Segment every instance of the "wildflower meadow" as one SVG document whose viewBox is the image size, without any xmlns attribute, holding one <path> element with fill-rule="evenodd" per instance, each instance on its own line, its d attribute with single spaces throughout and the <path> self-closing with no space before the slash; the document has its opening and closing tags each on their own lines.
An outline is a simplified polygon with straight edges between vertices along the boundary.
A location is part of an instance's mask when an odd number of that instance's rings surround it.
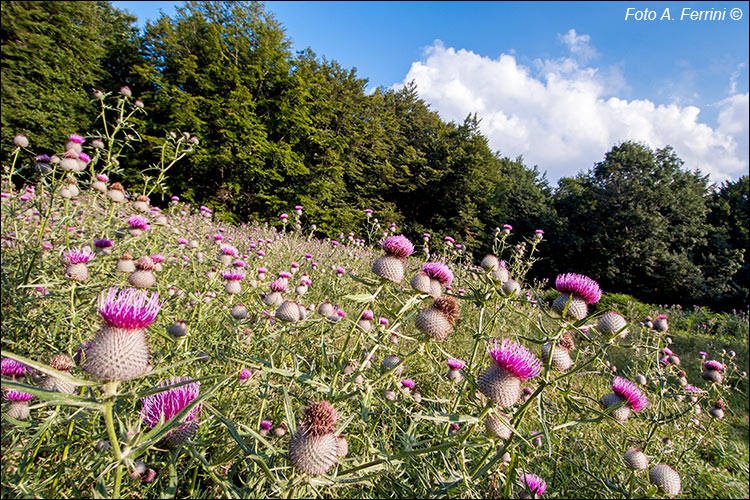
<svg viewBox="0 0 750 500">
<path fill-rule="evenodd" d="M 159 159 L 142 178 L 123 178 L 118 159 L 124 148 L 137 147 L 137 119 L 144 106 L 125 86 L 116 93 L 96 91 L 92 97 L 102 108 L 97 135 L 62 134 L 57 155 L 35 155 L 33 139 L 17 135 L 2 180 L 2 498 L 265 498 L 269 497 L 386 498 L 422 497 L 515 498 L 748 497 L 748 310 L 719 314 L 701 307 L 646 304 L 601 287 L 595 277 L 569 271 L 540 281 L 527 278 L 546 242 L 543 228 L 522 235 L 506 224 L 495 232 L 492 253 L 478 255 L 456 235 L 425 234 L 417 241 L 370 207 L 362 207 L 361 229 L 334 239 L 318 237 L 306 206 L 293 203 L 269 221 L 222 222 L 210 208 L 191 205 L 159 189 L 184 159 L 201 152 L 201 138 L 186 131 L 168 131 L 161 142 Z"/>
</svg>

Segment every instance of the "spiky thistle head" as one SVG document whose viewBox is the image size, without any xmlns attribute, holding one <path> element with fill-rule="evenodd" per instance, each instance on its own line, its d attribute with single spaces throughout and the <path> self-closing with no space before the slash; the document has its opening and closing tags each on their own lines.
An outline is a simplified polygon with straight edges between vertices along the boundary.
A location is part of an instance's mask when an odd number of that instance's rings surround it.
<svg viewBox="0 0 750 500">
<path fill-rule="evenodd" d="M 96 239 L 93 241 L 94 247 L 99 248 L 111 248 L 114 244 L 113 240 L 107 239 Z"/>
<path fill-rule="evenodd" d="M 488 352 L 498 366 L 502 368 L 523 380 L 533 378 L 539 375 L 542 370 L 542 363 L 538 358 L 524 347 L 512 340 L 508 339 L 503 339 L 499 345 L 497 339 L 493 339 L 493 342 L 487 346 Z"/>
<path fill-rule="evenodd" d="M 450 358 L 447 361 L 449 368 L 456 370 L 460 370 L 464 368 L 465 364 L 462 360 L 458 359 Z"/>
<path fill-rule="evenodd" d="M 74 365 L 73 359 L 69 356 L 65 354 L 57 354 L 51 359 L 50 364 L 51 367 L 59 371 L 69 372 Z"/>
<path fill-rule="evenodd" d="M 33 395 L 25 392 L 13 390 L 3 390 L 3 397 L 7 400 L 17 402 L 27 402 L 33 399 Z"/>
<path fill-rule="evenodd" d="M 234 246 L 229 244 L 221 244 L 220 247 L 220 252 L 225 255 L 230 255 L 228 256 L 236 257 L 239 253 L 238 249 Z"/>
<path fill-rule="evenodd" d="M 414 251 L 414 246 L 406 237 L 402 235 L 392 236 L 384 240 L 382 244 L 382 248 L 387 254 L 398 258 L 403 259 L 411 255 Z"/>
<path fill-rule="evenodd" d="M 151 428 L 155 427 L 161 419 L 166 423 L 191 403 L 199 395 L 200 383 L 195 381 L 141 398 L 143 406 L 141 413 L 143 421 Z M 189 411 L 182 421 L 186 424 L 193 421 L 197 421 L 201 413 L 202 405 L 201 402 Z M 158 387 L 165 388 L 191 380 L 189 377 L 177 377 L 160 383 Z"/>
<path fill-rule="evenodd" d="M 703 365 L 704 370 L 710 370 L 721 371 L 724 369 L 724 365 L 721 363 L 715 360 L 708 360 L 710 361 L 706 361 Z"/>
<path fill-rule="evenodd" d="M 302 424 L 308 434 L 318 437 L 335 432 L 338 416 L 336 409 L 327 401 L 318 401 L 312 403 L 303 410 Z"/>
<path fill-rule="evenodd" d="M 456 299 L 449 296 L 436 299 L 430 307 L 442 313 L 447 318 L 452 326 L 459 317 L 459 307 Z"/>
<path fill-rule="evenodd" d="M 269 287 L 272 292 L 276 292 L 281 293 L 285 292 L 288 283 L 286 279 L 282 278 L 279 278 L 270 283 Z"/>
<path fill-rule="evenodd" d="M 613 392 L 619 396 L 627 400 L 627 402 L 633 411 L 638 412 L 649 406 L 649 402 L 647 398 L 639 388 L 632 382 L 622 377 L 617 376 L 613 379 L 612 386 Z"/>
<path fill-rule="evenodd" d="M 592 279 L 583 275 L 572 273 L 558 275 L 555 286 L 556 290 L 561 293 L 575 295 L 583 299 L 588 304 L 593 304 L 599 301 L 602 293 L 598 283 Z"/>
<path fill-rule="evenodd" d="M 23 376 L 29 368 L 25 365 L 15 360 L 8 358 L 4 358 L 0 361 L 1 371 L 2 375 L 7 376 L 13 377 L 18 376 Z"/>
<path fill-rule="evenodd" d="M 128 330 L 143 329 L 152 324 L 164 303 L 158 300 L 158 292 L 153 293 L 149 298 L 145 291 L 129 288 L 120 290 L 116 287 L 112 287 L 107 291 L 100 294 L 98 301 L 98 311 L 105 322 L 111 326 Z"/>
<path fill-rule="evenodd" d="M 246 275 L 244 272 L 233 270 L 227 270 L 222 273 L 222 277 L 226 280 L 240 281 L 244 279 Z"/>
<path fill-rule="evenodd" d="M 401 385 L 406 388 L 409 389 L 414 389 L 415 385 L 415 381 L 412 379 L 405 379 L 401 381 Z"/>
<path fill-rule="evenodd" d="M 143 256 L 135 263 L 135 267 L 140 271 L 153 271 L 155 264 L 152 258 L 148 256 Z"/>
<path fill-rule="evenodd" d="M 572 351 L 575 347 L 575 343 L 569 331 L 566 330 L 565 332 L 558 342 L 558 346 L 568 351 Z"/>
<path fill-rule="evenodd" d="M 543 495 L 546 491 L 547 486 L 546 482 L 537 475 L 525 473 L 521 475 L 521 482 L 523 486 L 529 489 L 534 496 L 538 496 Z"/>
<path fill-rule="evenodd" d="M 148 230 L 150 227 L 146 218 L 136 215 L 134 215 L 128 218 L 127 222 L 130 228 L 135 229 L 144 230 Z"/>
<path fill-rule="evenodd" d="M 439 262 L 430 262 L 423 265 L 421 269 L 426 274 L 432 279 L 439 281 L 441 285 L 445 286 L 451 283 L 454 277 L 453 273 L 447 265 Z"/>
<path fill-rule="evenodd" d="M 72 248 L 62 253 L 66 261 L 71 264 L 83 264 L 87 263 L 94 257 L 94 253 L 91 249 L 87 247 L 81 248 Z"/>
</svg>

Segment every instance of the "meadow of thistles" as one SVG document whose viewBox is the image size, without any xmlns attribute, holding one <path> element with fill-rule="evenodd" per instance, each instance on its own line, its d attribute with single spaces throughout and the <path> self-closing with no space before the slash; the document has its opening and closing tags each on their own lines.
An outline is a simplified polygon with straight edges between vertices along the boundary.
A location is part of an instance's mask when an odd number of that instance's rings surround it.
<svg viewBox="0 0 750 500">
<path fill-rule="evenodd" d="M 417 256 L 409 239 L 423 234 L 403 225 L 404 234 L 360 212 L 364 227 L 325 239 L 290 205 L 273 213 L 290 213 L 296 225 L 284 228 L 279 219 L 233 225 L 215 221 L 211 210 L 182 203 L 176 193 L 144 192 L 125 178 L 131 202 L 117 206 L 97 188 L 126 192 L 100 176 L 108 171 L 98 150 L 85 173 L 67 172 L 81 189 L 78 200 L 60 201 L 55 187 L 69 181 L 48 171 L 35 189 L 3 187 L 3 349 L 35 362 L 31 371 L 3 359 L 3 394 L 36 393 L 32 401 L 3 401 L 3 415 L 28 413 L 23 428 L 9 418 L 3 425 L 3 493 L 21 497 L 20 485 L 35 496 L 154 498 L 170 494 L 221 497 L 487 497 L 505 494 L 591 497 L 647 496 L 651 484 L 646 474 L 630 474 L 647 466 L 630 446 L 639 446 L 657 460 L 663 456 L 684 477 L 685 494 L 746 497 L 743 469 L 726 470 L 745 459 L 742 429 L 728 433 L 747 413 L 746 348 L 741 336 L 729 343 L 721 323 L 703 309 L 650 306 L 603 295 L 592 278 L 563 273 L 556 284 L 571 309 L 591 306 L 592 315 L 575 325 L 551 313 L 554 289 L 526 278 L 528 248 L 548 241 L 500 228 L 484 273 L 477 267 L 483 255 L 474 244 L 434 232 Z M 83 249 L 90 244 L 98 251 L 85 286 L 62 278 L 59 255 L 66 249 Z M 607 393 L 618 411 L 632 412 L 650 402 L 641 417 L 616 426 L 596 400 Z M 153 275 L 161 296 L 118 287 L 135 272 Z M 123 237 L 125 221 L 137 217 L 147 226 L 162 215 L 166 224 L 135 238 Z M 640 318 L 669 314 L 672 340 L 639 323 Z M 627 342 L 609 338 L 617 331 L 606 318 L 626 321 L 630 331 Z M 545 490 L 521 479 L 527 470 L 551 481 Z M 246 272 L 240 298 L 220 292 Z M 741 313 L 719 320 L 741 332 L 747 318 Z M 173 418 L 200 395 L 205 400 L 177 423 Z M 165 436 L 152 438 L 160 420 L 175 427 Z M 512 278 L 522 294 L 505 295 L 501 286 Z M 690 337 L 703 323 L 714 329 L 713 336 Z M 721 385 L 701 379 L 703 372 L 723 375 Z M 30 212 L 10 219 L 10 204 Z M 710 449 L 729 450 L 719 464 Z M 28 173 L 43 175 L 30 155 Z M 717 481 L 702 481 L 709 468 Z M 150 213 L 135 216 L 145 203 Z M 52 368 L 59 379 L 39 371 Z M 97 304 L 102 321 L 97 331 Z"/>
</svg>

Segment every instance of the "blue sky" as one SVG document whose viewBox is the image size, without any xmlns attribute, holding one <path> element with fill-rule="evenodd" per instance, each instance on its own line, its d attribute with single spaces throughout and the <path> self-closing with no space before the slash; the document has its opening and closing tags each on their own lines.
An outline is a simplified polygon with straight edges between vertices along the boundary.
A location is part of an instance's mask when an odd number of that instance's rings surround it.
<svg viewBox="0 0 750 500">
<path fill-rule="evenodd" d="M 446 120 L 461 121 L 468 113 L 477 112 L 491 147 L 511 157 L 522 155 L 528 165 L 537 164 L 553 180 L 589 169 L 616 142 L 633 138 L 658 148 L 670 143 L 691 170 L 699 168 L 717 182 L 737 178 L 748 171 L 748 4 L 744 2 L 521 2 L 265 2 L 285 29 L 295 51 L 310 47 L 319 56 L 338 61 L 344 68 L 356 68 L 358 76 L 369 79 L 369 91 L 378 86 L 393 88 L 415 79 L 421 97 Z M 142 25 L 159 17 L 159 10 L 170 16 L 182 2 L 112 2 L 114 6 L 134 13 Z M 704 10 L 724 13 L 724 21 L 679 19 L 685 13 Z M 656 20 L 635 20 L 635 16 L 647 9 L 656 12 Z M 731 9 L 740 9 L 741 19 L 730 20 Z M 671 21 L 664 14 L 668 7 Z"/>
</svg>

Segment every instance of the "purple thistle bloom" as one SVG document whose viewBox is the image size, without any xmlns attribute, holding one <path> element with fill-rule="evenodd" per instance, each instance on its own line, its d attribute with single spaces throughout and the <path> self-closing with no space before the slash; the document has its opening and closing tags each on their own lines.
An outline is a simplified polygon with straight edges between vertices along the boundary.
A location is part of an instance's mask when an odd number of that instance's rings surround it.
<svg viewBox="0 0 750 500">
<path fill-rule="evenodd" d="M 295 208 L 295 210 L 303 210 L 303 206 L 301 205 L 297 205 L 293 208 Z"/>
<path fill-rule="evenodd" d="M 347 272 L 346 271 L 345 269 L 341 267 L 337 267 L 336 270 L 337 274 L 342 275 L 343 275 Z"/>
<path fill-rule="evenodd" d="M 179 238 L 178 240 L 178 244 L 182 245 L 186 245 L 188 244 L 188 240 L 185 238 Z"/>
<path fill-rule="evenodd" d="M 444 241 L 453 244 L 451 243 L 455 243 L 455 239 L 449 236 L 445 236 L 447 237 L 444 237 Z"/>
<path fill-rule="evenodd" d="M 546 491 L 547 485 L 545 481 L 538 476 L 534 474 L 529 474 L 525 473 L 521 475 L 521 480 L 522 484 L 530 490 L 533 495 L 538 496 L 543 495 Z"/>
<path fill-rule="evenodd" d="M 244 368 L 246 369 L 242 369 L 240 373 L 240 379 L 243 380 L 249 379 L 252 375 L 252 372 L 248 369 Z"/>
<path fill-rule="evenodd" d="M 69 263 L 74 264 L 88 263 L 90 259 L 95 255 L 89 248 L 85 247 L 81 249 L 77 248 L 73 248 L 67 251 L 63 252 L 63 254 Z"/>
<path fill-rule="evenodd" d="M 225 271 L 221 274 L 225 280 L 233 280 L 238 281 L 243 280 L 246 276 L 244 272 L 236 271 Z"/>
<path fill-rule="evenodd" d="M 664 355 L 668 355 L 667 356 L 675 354 L 667 347 L 664 347 L 662 351 Z"/>
<path fill-rule="evenodd" d="M 226 244 L 221 244 L 220 247 L 220 252 L 226 255 L 231 255 L 229 256 L 236 257 L 238 254 L 238 249 L 232 245 Z"/>
<path fill-rule="evenodd" d="M 96 248 L 108 248 L 112 247 L 115 243 L 111 240 L 107 239 L 95 239 L 93 243 Z"/>
<path fill-rule="evenodd" d="M 86 140 L 81 136 L 77 134 L 71 134 L 68 139 L 71 142 L 73 142 L 77 144 L 83 144 Z"/>
<path fill-rule="evenodd" d="M 234 261 L 233 265 L 237 267 L 244 268 L 246 265 L 245 261 L 241 260 L 238 260 Z"/>
<path fill-rule="evenodd" d="M 172 202 L 177 202 L 181 199 L 177 196 L 172 196 L 171 199 Z"/>
<path fill-rule="evenodd" d="M 145 291 L 129 288 L 120 290 L 116 287 L 111 287 L 106 293 L 102 292 L 99 297 L 98 304 L 99 313 L 105 322 L 111 326 L 128 330 L 144 329 L 152 324 L 164 303 L 158 301 L 158 292 L 153 293 L 147 299 Z"/>
<path fill-rule="evenodd" d="M 142 398 L 143 407 L 141 413 L 143 421 L 151 428 L 155 427 L 163 415 L 164 424 L 170 420 L 193 401 L 199 395 L 200 383 L 196 381 Z M 186 423 L 193 421 L 197 421 L 201 411 L 202 403 L 197 405 L 184 417 L 183 422 Z M 158 387 L 165 388 L 191 379 L 187 377 L 173 378 L 166 382 L 161 382 Z"/>
<path fill-rule="evenodd" d="M 413 244 L 403 235 L 388 237 L 382 244 L 382 249 L 388 254 L 398 258 L 405 258 L 413 254 L 414 248 Z"/>
<path fill-rule="evenodd" d="M 508 224 L 504 224 L 502 228 L 508 231 L 510 231 L 514 228 L 512 226 Z"/>
<path fill-rule="evenodd" d="M 663 357 L 659 360 L 660 364 L 665 365 L 669 365 L 668 356 L 664 356 L 666 357 Z"/>
<path fill-rule="evenodd" d="M 449 358 L 447 361 L 448 366 L 452 369 L 456 370 L 460 370 L 464 368 L 464 363 L 462 360 L 458 359 Z"/>
<path fill-rule="evenodd" d="M 279 277 L 282 278 L 289 279 L 292 277 L 291 273 L 285 271 L 281 271 L 280 273 L 279 271 Z"/>
<path fill-rule="evenodd" d="M 702 390 L 696 387 L 691 384 L 687 384 L 684 388 L 687 392 L 696 393 L 700 393 L 703 391 Z"/>
<path fill-rule="evenodd" d="M 657 318 L 657 319 L 664 320 L 668 319 L 668 316 L 666 315 L 659 315 Z"/>
<path fill-rule="evenodd" d="M 147 219 L 137 215 L 135 215 L 128 218 L 127 222 L 130 227 L 136 229 L 144 230 L 148 230 L 150 227 L 148 223 Z"/>
<path fill-rule="evenodd" d="M 6 399 L 11 401 L 24 402 L 30 401 L 34 396 L 31 394 L 25 392 L 13 390 L 7 390 L 3 392 L 3 397 Z"/>
<path fill-rule="evenodd" d="M 98 174 L 96 177 L 98 181 L 106 183 L 109 182 L 109 179 L 107 175 L 105 174 Z"/>
<path fill-rule="evenodd" d="M 4 358 L 0 361 L 1 371 L 2 375 L 7 376 L 23 376 L 28 368 L 23 364 L 15 360 L 8 358 Z"/>
<path fill-rule="evenodd" d="M 438 262 L 430 262 L 422 265 L 422 271 L 431 278 L 439 281 L 441 285 L 447 285 L 451 283 L 454 277 L 452 271 L 445 264 Z"/>
<path fill-rule="evenodd" d="M 488 351 L 490 355 L 500 367 L 520 378 L 525 380 L 538 376 L 542 370 L 542 364 L 540 360 L 523 346 L 509 339 L 503 339 L 499 346 L 497 339 L 494 339 L 492 344 L 487 346 Z"/>
<path fill-rule="evenodd" d="M 285 279 L 281 278 L 280 278 L 272 282 L 269 286 L 272 292 L 277 292 L 281 293 L 285 291 L 286 291 L 286 287 L 287 283 Z"/>
<path fill-rule="evenodd" d="M 35 161 L 37 162 L 46 163 L 50 163 L 51 161 L 51 157 L 45 154 L 43 154 L 35 157 Z"/>
<path fill-rule="evenodd" d="M 164 262 L 165 258 L 162 254 L 157 254 L 159 253 L 152 255 L 151 258 L 154 263 L 159 263 Z"/>
<path fill-rule="evenodd" d="M 78 159 L 84 162 L 85 163 L 87 163 L 91 161 L 91 157 L 87 154 L 84 152 L 82 152 L 78 154 Z"/>
<path fill-rule="evenodd" d="M 372 310 L 368 309 L 366 309 L 362 314 L 362 319 L 367 320 L 371 320 L 374 318 L 374 314 Z"/>
<path fill-rule="evenodd" d="M 415 385 L 415 381 L 411 379 L 405 379 L 401 381 L 401 385 L 409 389 L 414 389 Z"/>
<path fill-rule="evenodd" d="M 298 265 L 300 264 L 295 261 L 293 261 L 292 263 L 291 261 L 290 267 L 294 269 L 298 269 L 300 266 Z"/>
<path fill-rule="evenodd" d="M 647 398 L 639 388 L 632 382 L 620 376 L 614 378 L 612 385 L 613 392 L 618 395 L 627 400 L 628 404 L 634 412 L 638 412 L 648 406 L 649 402 Z"/>
<path fill-rule="evenodd" d="M 267 420 L 263 420 L 260 425 L 261 429 L 267 430 L 271 430 L 273 427 L 273 426 L 272 422 Z"/>
<path fill-rule="evenodd" d="M 722 371 L 724 368 L 723 364 L 715 360 L 708 360 L 710 361 L 706 361 L 703 365 L 704 370 L 711 370 Z"/>
<path fill-rule="evenodd" d="M 313 258 L 313 255 L 309 253 L 305 253 L 304 256 L 305 259 L 309 260 Z"/>
<path fill-rule="evenodd" d="M 262 267 L 260 267 L 257 269 L 257 273 L 259 274 L 263 274 L 267 273 L 267 269 Z"/>
<path fill-rule="evenodd" d="M 583 275 L 572 273 L 558 275 L 555 286 L 556 290 L 561 293 L 575 295 L 583 299 L 588 304 L 593 304 L 597 302 L 601 299 L 602 292 L 597 282 Z"/>
<path fill-rule="evenodd" d="M 280 220 L 281 218 L 284 222 L 285 221 L 288 219 L 288 214 L 284 213 L 283 212 L 280 216 Z"/>
</svg>

